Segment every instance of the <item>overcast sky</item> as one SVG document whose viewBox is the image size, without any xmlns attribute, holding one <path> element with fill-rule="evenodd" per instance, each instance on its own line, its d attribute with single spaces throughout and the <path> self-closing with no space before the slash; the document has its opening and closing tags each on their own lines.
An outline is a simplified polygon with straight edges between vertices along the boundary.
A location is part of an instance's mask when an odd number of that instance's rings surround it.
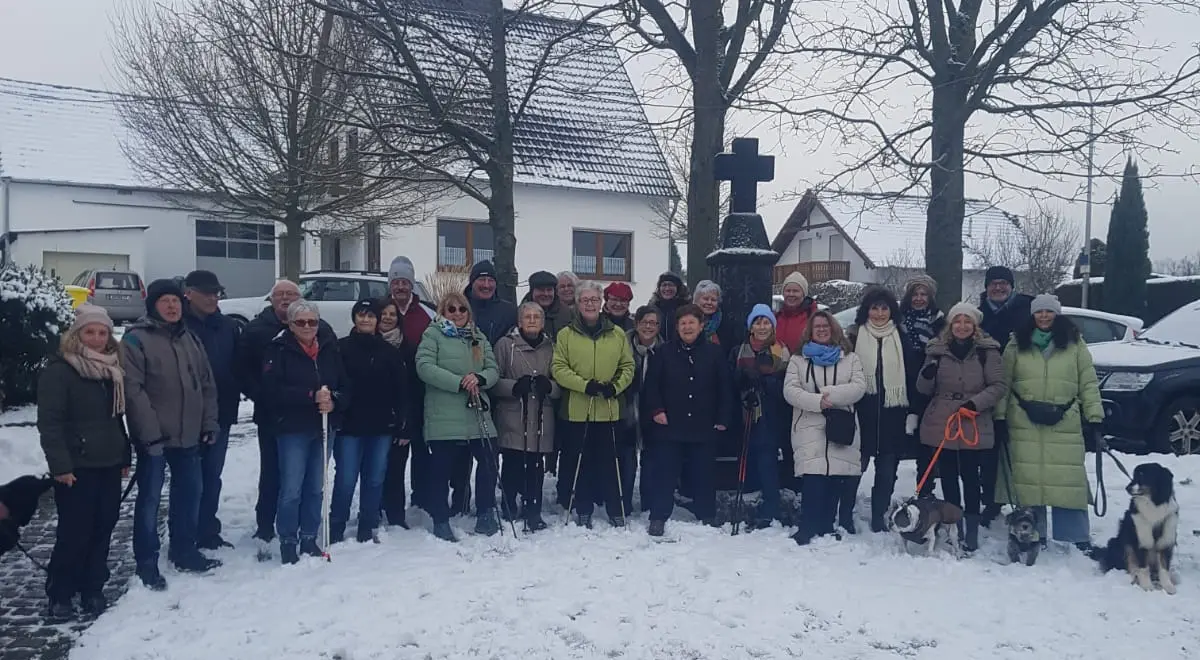
<svg viewBox="0 0 1200 660">
<path fill-rule="evenodd" d="M 0 77 L 99 88 L 111 88 L 114 79 L 109 48 L 110 14 L 123 0 L 0 0 Z M 1200 205 L 1200 186 L 1190 181 L 1164 179 L 1145 192 L 1150 219 L 1152 258 L 1177 257 L 1200 252 L 1200 223 L 1195 212 Z M 764 199 L 776 199 L 786 192 L 805 189 L 821 168 L 834 165 L 819 153 L 810 153 L 810 142 L 798 136 L 761 128 L 752 135 L 777 154 L 776 181 L 764 189 Z M 1177 135 L 1170 142 L 1181 154 L 1163 154 L 1157 159 L 1163 168 L 1177 170 L 1200 160 L 1200 143 Z M 1093 236 L 1105 238 L 1109 208 L 1105 203 L 1116 192 L 1117 182 L 1097 181 L 1093 214 Z M 760 210 L 772 237 L 784 221 L 795 202 L 777 200 L 765 203 Z M 1149 27 L 1147 34 L 1159 34 L 1159 42 L 1173 43 L 1176 38 L 1190 40 L 1198 33 L 1180 25 L 1177 19 L 1171 24 Z M 1084 212 L 1082 203 L 1062 209 L 1082 227 Z M 1021 214 L 1027 206 L 1018 200 L 1006 203 L 1006 210 Z M 635 86 L 641 73 L 633 71 Z"/>
</svg>

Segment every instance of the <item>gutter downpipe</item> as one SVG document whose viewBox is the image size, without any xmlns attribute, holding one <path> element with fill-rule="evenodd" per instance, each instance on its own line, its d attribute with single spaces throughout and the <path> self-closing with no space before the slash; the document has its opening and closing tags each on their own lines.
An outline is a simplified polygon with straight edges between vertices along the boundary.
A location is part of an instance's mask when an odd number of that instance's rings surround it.
<svg viewBox="0 0 1200 660">
<path fill-rule="evenodd" d="M 0 255 L 0 266 L 8 266 L 11 262 L 10 217 L 11 177 L 0 177 L 0 238 L 3 242 L 3 251 Z"/>
</svg>

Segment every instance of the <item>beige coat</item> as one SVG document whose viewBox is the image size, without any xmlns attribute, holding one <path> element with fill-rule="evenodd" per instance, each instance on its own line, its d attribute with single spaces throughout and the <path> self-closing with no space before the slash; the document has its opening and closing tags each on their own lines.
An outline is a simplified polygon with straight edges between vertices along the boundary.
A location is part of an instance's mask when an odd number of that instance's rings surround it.
<svg viewBox="0 0 1200 660">
<path fill-rule="evenodd" d="M 916 383 L 917 391 L 931 398 L 923 416 L 920 429 L 920 440 L 925 446 L 935 447 L 944 440 L 947 419 L 968 401 L 973 402 L 979 414 L 976 419 L 979 435 L 979 445 L 964 447 L 962 442 L 954 439 L 946 440 L 945 449 L 952 450 L 964 449 L 973 450 L 989 449 L 995 446 L 993 410 L 1008 391 L 1004 376 L 1004 365 L 999 343 L 987 336 L 978 339 L 962 361 L 951 354 L 946 343 L 940 338 L 931 339 L 926 351 L 926 364 L 937 362 L 938 368 L 934 379 L 927 379 L 919 374 Z M 970 435 L 970 424 L 962 431 Z"/>
<path fill-rule="evenodd" d="M 837 407 L 853 411 L 855 405 L 866 393 L 866 382 L 861 362 L 855 353 L 844 354 L 835 367 L 814 367 L 810 378 L 809 370 L 810 360 L 802 355 L 793 356 L 789 362 L 784 381 L 784 397 L 793 408 L 791 442 L 794 454 L 795 476 L 809 475 L 856 476 L 861 474 L 860 456 L 861 442 L 857 428 L 853 445 L 846 446 L 828 442 L 825 437 L 825 420 L 820 403 L 822 396 L 816 389 L 828 394 L 832 403 Z"/>
<path fill-rule="evenodd" d="M 504 449 L 545 453 L 552 453 L 554 446 L 555 402 L 561 395 L 561 389 L 552 381 L 550 398 L 542 401 L 541 434 L 539 439 L 537 400 L 532 394 L 526 399 L 528 408 L 527 426 L 522 429 L 522 419 L 525 414 L 521 400 L 513 396 L 513 386 L 520 377 L 543 375 L 549 377 L 554 350 L 554 345 L 550 338 L 545 336 L 537 348 L 533 348 L 520 334 L 518 329 L 514 328 L 496 344 L 495 351 L 500 377 L 496 384 L 490 391 L 494 407 L 493 416 L 498 430 L 500 447 Z"/>
</svg>

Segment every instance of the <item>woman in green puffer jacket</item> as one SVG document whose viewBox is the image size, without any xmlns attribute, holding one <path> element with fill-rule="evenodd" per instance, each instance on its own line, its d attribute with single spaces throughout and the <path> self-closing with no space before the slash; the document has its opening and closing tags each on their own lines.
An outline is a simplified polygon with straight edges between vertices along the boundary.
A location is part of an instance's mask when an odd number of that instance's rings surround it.
<svg viewBox="0 0 1200 660">
<path fill-rule="evenodd" d="M 1082 548 L 1090 547 L 1089 486 L 1085 466 L 1084 428 L 1097 435 L 1104 414 L 1092 358 L 1075 325 L 1061 314 L 1061 305 L 1055 296 L 1044 294 L 1035 298 L 1031 307 L 1032 317 L 1016 330 L 1004 353 L 1005 379 L 1011 390 L 996 408 L 995 420 L 1007 422 L 1009 441 L 1006 454 L 1001 447 L 1001 475 L 997 488 L 997 501 L 1034 508 L 1040 536 L 1046 542 L 1046 506 L 1051 507 L 1054 540 L 1073 543 Z"/>
<path fill-rule="evenodd" d="M 434 522 L 434 534 L 445 541 L 457 541 L 449 525 L 448 486 L 453 467 L 467 451 L 480 464 L 474 474 L 477 517 L 475 532 L 491 536 L 500 530 L 495 511 L 495 490 L 497 478 L 496 432 L 490 413 L 490 401 L 486 393 L 500 378 L 491 345 L 486 336 L 474 323 L 469 303 L 461 292 L 449 292 L 440 301 L 435 319 L 423 333 L 415 358 L 417 375 L 425 385 L 424 408 L 424 437 L 429 449 L 429 512 Z"/>
</svg>

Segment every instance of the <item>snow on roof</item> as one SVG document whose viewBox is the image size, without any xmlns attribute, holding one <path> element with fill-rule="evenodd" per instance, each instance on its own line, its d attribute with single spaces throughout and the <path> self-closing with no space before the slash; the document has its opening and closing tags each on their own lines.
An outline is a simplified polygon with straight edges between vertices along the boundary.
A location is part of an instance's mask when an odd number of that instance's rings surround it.
<svg viewBox="0 0 1200 660">
<path fill-rule="evenodd" d="M 116 107 L 116 97 L 107 93 L 45 84 L 21 82 L 0 78 L 0 176 L 23 180 L 135 187 L 147 186 L 132 169 L 120 146 L 120 139 L 124 133 Z"/>
<path fill-rule="evenodd" d="M 880 193 L 840 192 L 817 192 L 810 190 L 803 197 L 772 243 L 772 247 L 782 254 L 795 235 L 808 221 L 814 208 L 819 206 L 843 232 L 870 267 L 916 267 L 925 263 L 924 250 L 928 197 Z M 987 201 L 968 199 L 966 203 L 963 238 L 965 248 L 999 236 L 1018 233 L 1017 217 L 1004 211 Z M 964 269 L 980 269 L 988 266 L 967 248 L 964 252 Z"/>
<path fill-rule="evenodd" d="M 528 80 L 548 44 L 556 43 L 550 74 L 542 78 L 515 130 L 516 180 L 520 183 L 666 197 L 679 194 L 640 102 L 612 40 L 600 30 L 584 30 L 574 39 L 560 39 L 566 28 L 577 24 L 554 18 L 529 14 L 511 22 L 509 38 L 510 75 L 515 94 L 522 93 L 521 76 Z M 148 185 L 139 179 L 120 148 L 124 129 L 116 106 L 121 97 L 104 92 L 0 79 L 0 165 L 3 175 L 18 179 L 137 187 Z M 442 31 L 460 35 L 462 44 L 478 39 L 481 17 L 478 13 L 456 10 L 439 13 Z M 427 70 L 443 69 L 451 63 L 430 54 Z M 484 130 L 490 125 L 490 107 L 475 109 L 489 114 L 475 118 Z"/>
</svg>

